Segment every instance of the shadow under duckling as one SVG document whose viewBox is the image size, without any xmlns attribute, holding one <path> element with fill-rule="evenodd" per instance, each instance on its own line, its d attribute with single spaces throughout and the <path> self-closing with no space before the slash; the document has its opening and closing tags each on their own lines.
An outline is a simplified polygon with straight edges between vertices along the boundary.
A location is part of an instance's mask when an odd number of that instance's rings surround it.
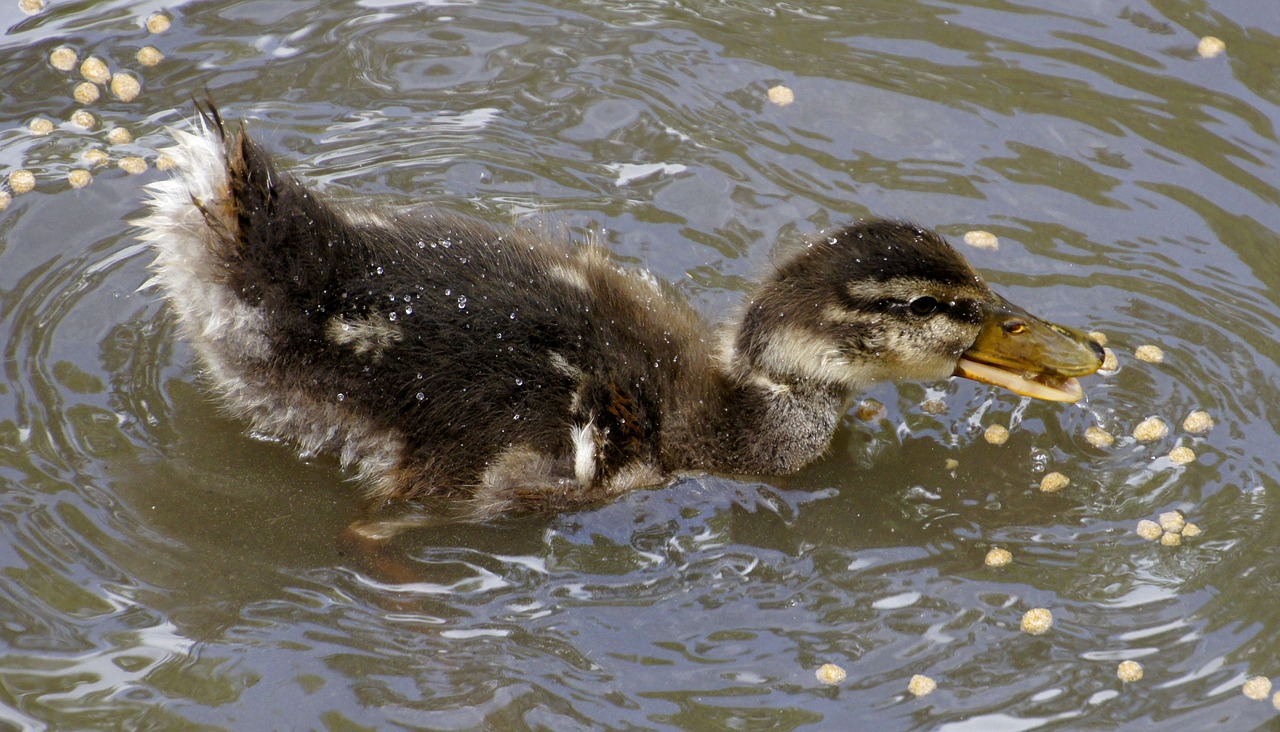
<svg viewBox="0 0 1280 732">
<path fill-rule="evenodd" d="M 139 223 L 155 255 L 153 281 L 162 289 L 222 401 L 261 432 L 292 440 L 304 452 L 332 451 L 355 473 L 372 502 L 425 502 L 452 519 L 485 520 L 513 511 L 559 511 L 662 482 L 681 470 L 760 475 L 792 473 L 822 454 L 855 395 L 879 381 L 967 376 L 1043 400 L 1076 401 L 1083 395 L 1076 378 L 1099 369 L 1103 350 L 1082 332 L 1042 321 L 1005 301 L 938 235 L 905 222 L 865 220 L 815 239 L 768 274 L 750 294 L 736 322 L 717 333 L 685 303 L 645 274 L 622 271 L 601 251 L 436 210 L 406 213 L 336 204 L 319 197 L 286 172 L 238 125 L 226 124 L 210 105 L 192 131 L 174 131 L 176 177 L 148 185 L 150 214 Z"/>
</svg>

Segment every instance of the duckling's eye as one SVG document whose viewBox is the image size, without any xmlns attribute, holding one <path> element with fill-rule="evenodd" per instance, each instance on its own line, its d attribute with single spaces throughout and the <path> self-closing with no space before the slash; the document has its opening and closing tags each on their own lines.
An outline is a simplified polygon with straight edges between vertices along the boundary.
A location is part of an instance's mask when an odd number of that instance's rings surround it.
<svg viewBox="0 0 1280 732">
<path fill-rule="evenodd" d="M 939 304 L 938 300 L 930 296 L 922 296 L 914 299 L 909 302 L 908 306 L 912 313 L 918 316 L 925 316 L 935 313 L 939 308 Z"/>
</svg>

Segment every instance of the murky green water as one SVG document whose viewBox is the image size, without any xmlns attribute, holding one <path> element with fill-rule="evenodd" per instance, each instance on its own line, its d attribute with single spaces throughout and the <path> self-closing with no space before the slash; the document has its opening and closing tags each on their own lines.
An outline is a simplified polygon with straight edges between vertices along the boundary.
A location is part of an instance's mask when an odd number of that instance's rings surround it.
<svg viewBox="0 0 1280 732">
<path fill-rule="evenodd" d="M 0 213 L 0 728 L 850 729 L 1251 728 L 1275 724 L 1280 711 L 1240 693 L 1247 676 L 1280 676 L 1280 260 L 1280 6 L 1271 0 L 1204 2 L 561 2 L 195 2 L 165 7 L 173 27 L 152 36 L 141 25 L 158 3 L 58 2 L 30 18 L 7 0 L 0 13 L 0 170 L 32 169 L 38 184 Z M 182 124 L 205 89 L 312 183 L 331 192 L 437 201 L 502 222 L 516 217 L 601 236 L 621 257 L 674 282 L 711 318 L 727 313 L 780 242 L 868 213 L 914 218 L 953 237 L 981 228 L 1001 236 L 998 253 L 961 247 L 1001 292 L 1047 317 L 1107 332 L 1121 369 L 1087 380 L 1083 406 L 1028 403 L 970 382 L 876 389 L 884 420 L 847 419 L 828 457 L 792 479 L 749 482 L 693 476 L 579 515 L 407 533 L 376 559 L 346 553 L 336 536 L 359 511 L 354 490 L 330 459 L 303 460 L 218 413 L 157 295 L 138 291 L 148 258 L 132 239 L 143 184 L 163 174 L 126 175 L 114 163 L 127 154 L 154 160 L 164 124 Z M 74 73 L 54 70 L 47 56 L 62 44 L 138 74 L 145 91 L 131 104 L 104 95 L 93 132 L 72 125 Z M 1137 537 L 1136 522 L 1176 509 L 1204 531 L 1175 548 Z M 95 145 L 113 158 L 82 191 L 64 178 Z M 1039 638 L 1018 630 L 1024 610 L 1049 607 L 1056 625 Z M 1141 445 L 1127 435 L 1149 415 L 1172 425 L 1168 437 Z M 1218 425 L 1204 436 L 1182 430 L 1183 417 L 1207 409 Z M 912 674 L 932 676 L 939 690 L 918 700 L 905 692 Z M 837 687 L 818 684 L 814 669 L 831 661 L 849 673 Z M 1125 658 L 1143 663 L 1144 679 L 1122 685 L 1115 668 Z M 1038 491 L 1042 474 L 1058 470 L 1072 483 L 1054 495 Z M 1224 55 L 1202 59 L 1195 48 L 1205 34 L 1225 40 Z M 1010 567 L 983 567 L 993 545 L 1012 551 Z M 1091 425 L 1118 436 L 1108 449 L 1084 440 Z M 148 43 L 166 56 L 150 69 L 133 58 Z M 1133 358 L 1143 343 L 1164 348 L 1161 365 Z M 1004 446 L 983 440 L 990 423 L 1013 429 Z M 1194 449 L 1196 462 L 1176 466 L 1167 455 L 1177 445 Z M 128 128 L 136 142 L 108 146 L 109 126 Z M 788 107 L 767 100 L 775 84 L 794 90 Z M 58 127 L 42 138 L 26 129 L 40 115 Z M 410 579 L 387 582 L 386 565 Z"/>
</svg>

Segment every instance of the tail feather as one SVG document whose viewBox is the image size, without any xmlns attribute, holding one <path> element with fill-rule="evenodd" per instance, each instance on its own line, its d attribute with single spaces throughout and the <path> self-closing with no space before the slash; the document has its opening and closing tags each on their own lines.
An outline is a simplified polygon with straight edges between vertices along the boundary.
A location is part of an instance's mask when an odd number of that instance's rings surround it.
<svg viewBox="0 0 1280 732">
<path fill-rule="evenodd" d="M 293 438 L 305 452 L 332 450 L 374 489 L 387 496 L 395 491 L 393 469 L 402 462 L 403 437 L 336 403 L 332 395 L 347 388 L 338 384 L 332 392 L 319 388 L 307 355 L 316 348 L 326 320 L 324 310 L 311 307 L 317 297 L 343 298 L 340 274 L 359 270 L 367 252 L 349 241 L 358 235 L 349 219 L 311 195 L 293 176 L 277 172 L 270 156 L 250 139 L 241 126 L 225 124 L 212 105 L 198 106 L 199 115 L 188 130 L 171 130 L 175 145 L 166 151 L 176 162 L 173 178 L 148 185 L 148 215 L 138 221 L 142 239 L 155 253 L 152 279 L 168 301 L 185 336 L 199 354 L 206 376 L 229 411 L 248 417 L 259 432 Z M 341 376 L 329 370 L 330 380 Z"/>
<path fill-rule="evenodd" d="M 220 126 L 213 126 L 203 117 L 198 123 L 197 132 L 174 129 L 168 130 L 176 144 L 162 151 L 175 161 L 176 176 L 147 186 L 151 215 L 138 223 L 145 228 L 144 239 L 154 244 L 161 255 L 168 249 L 180 248 L 182 257 L 191 255 L 184 245 L 194 243 L 187 239 L 199 239 L 212 255 L 222 258 L 235 249 L 239 236 L 234 200 L 229 178 L 228 145 Z"/>
<path fill-rule="evenodd" d="M 147 185 L 149 214 L 135 223 L 142 229 L 139 238 L 150 246 L 156 256 L 151 266 L 154 276 L 146 283 L 158 286 L 176 311 L 180 323 L 199 349 L 209 355 L 213 342 L 236 339 L 243 354 L 264 353 L 265 341 L 261 315 L 241 300 L 229 283 L 232 273 L 231 263 L 239 257 L 241 236 L 231 172 L 237 146 L 215 111 L 204 111 L 189 130 L 170 129 L 174 145 L 162 151 L 174 160 L 174 177 Z"/>
<path fill-rule="evenodd" d="M 242 125 L 225 123 L 213 105 L 204 104 L 189 130 L 170 130 L 175 145 L 164 151 L 175 161 L 174 177 L 147 186 L 150 214 L 136 223 L 142 228 L 141 237 L 155 252 L 153 283 L 159 285 L 193 339 L 220 340 L 219 332 L 233 324 L 260 323 L 245 332 L 267 328 L 261 309 L 265 302 L 277 325 L 288 318 L 309 318 L 308 305 L 318 296 L 339 291 L 343 275 L 359 268 L 367 258 L 352 221 L 313 195 L 293 176 L 277 171 L 272 157 L 246 134 Z M 260 314 L 255 319 L 247 317 L 251 310 Z M 258 350 L 245 345 L 241 352 Z"/>
</svg>

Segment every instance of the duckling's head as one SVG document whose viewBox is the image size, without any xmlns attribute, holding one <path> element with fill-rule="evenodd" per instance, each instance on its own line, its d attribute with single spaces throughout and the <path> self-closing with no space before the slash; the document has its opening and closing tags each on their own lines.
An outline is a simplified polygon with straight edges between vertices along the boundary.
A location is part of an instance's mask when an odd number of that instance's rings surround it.
<svg viewBox="0 0 1280 732">
<path fill-rule="evenodd" d="M 935 380 L 956 375 L 1002 386 L 1028 396 L 1057 401 L 1077 401 L 1083 394 L 1074 378 L 1095 372 L 1102 364 L 1103 349 L 1083 332 L 1041 320 L 995 294 L 963 257 L 935 233 L 904 222 L 877 220 L 856 223 L 816 241 L 792 256 L 761 284 L 749 301 L 728 358 L 738 375 L 786 388 L 803 384 L 825 389 L 857 392 L 878 381 Z"/>
</svg>

